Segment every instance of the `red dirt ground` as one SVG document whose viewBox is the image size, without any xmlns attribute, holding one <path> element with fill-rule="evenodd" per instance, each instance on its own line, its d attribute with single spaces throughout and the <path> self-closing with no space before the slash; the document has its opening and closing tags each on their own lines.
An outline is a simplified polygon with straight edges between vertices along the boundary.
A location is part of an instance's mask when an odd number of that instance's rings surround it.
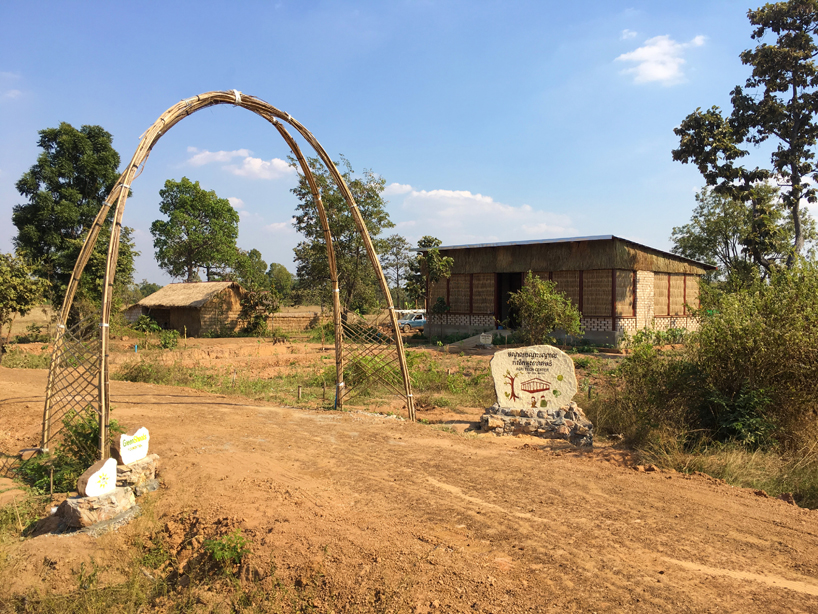
<svg viewBox="0 0 818 614">
<path fill-rule="evenodd" d="M 434 427 L 366 414 L 294 410 L 172 387 L 112 382 L 114 417 L 127 426 L 145 425 L 151 430 L 151 449 L 162 457 L 164 484 L 153 509 L 171 535 L 194 522 L 238 525 L 252 541 L 253 556 L 260 570 L 275 562 L 277 578 L 295 583 L 322 576 L 316 611 L 473 612 L 818 612 L 818 514 L 704 477 L 662 472 L 638 473 L 628 466 L 627 454 L 605 446 L 588 454 L 528 437 L 510 438 L 442 432 Z M 84 535 L 44 536 L 9 545 L 0 596 L 32 589 L 63 590 L 76 586 L 72 574 L 92 558 L 103 567 L 102 581 L 118 580 L 129 539 L 141 528 L 138 522 L 96 540 Z M 0 368 L 0 450 L 11 452 L 37 441 L 46 371 Z"/>
</svg>

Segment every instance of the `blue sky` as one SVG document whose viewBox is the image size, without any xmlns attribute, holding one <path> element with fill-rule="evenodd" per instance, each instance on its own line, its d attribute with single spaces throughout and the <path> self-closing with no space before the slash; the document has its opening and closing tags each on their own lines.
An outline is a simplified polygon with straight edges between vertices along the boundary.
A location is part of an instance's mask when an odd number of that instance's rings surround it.
<svg viewBox="0 0 818 614">
<path fill-rule="evenodd" d="M 140 135 L 164 110 L 180 100 L 205 91 L 235 89 L 262 98 L 301 121 L 333 156 L 344 154 L 356 170 L 371 169 L 386 178 L 390 218 L 411 242 L 428 233 L 448 244 L 614 234 L 667 250 L 672 227 L 688 222 L 702 179 L 695 168 L 671 161 L 675 126 L 697 107 L 728 106 L 730 89 L 748 76 L 737 55 L 751 44 L 746 2 L 719 1 L 649 2 L 230 2 L 28 2 L 0 3 L 0 225 L 0 251 L 12 250 L 11 208 L 22 201 L 13 184 L 36 161 L 38 130 L 65 122 L 100 125 L 110 132 L 124 162 L 132 156 Z M 283 162 L 289 151 L 270 125 L 242 108 L 222 107 L 200 111 L 174 127 L 156 146 L 129 199 L 124 222 L 137 230 L 137 279 L 169 281 L 155 264 L 149 226 L 158 216 L 159 190 L 166 179 L 187 176 L 231 201 L 241 213 L 239 244 L 293 270 L 292 249 L 299 238 L 290 224 L 296 202 L 290 191 L 297 177 Z"/>
</svg>

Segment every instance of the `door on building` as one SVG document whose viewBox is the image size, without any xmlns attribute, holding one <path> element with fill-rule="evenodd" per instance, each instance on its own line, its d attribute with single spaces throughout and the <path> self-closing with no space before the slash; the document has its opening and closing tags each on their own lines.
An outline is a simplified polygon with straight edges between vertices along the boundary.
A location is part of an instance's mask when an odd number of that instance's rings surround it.
<svg viewBox="0 0 818 614">
<path fill-rule="evenodd" d="M 518 316 L 515 309 L 510 308 L 508 301 L 510 293 L 519 291 L 522 287 L 523 283 L 523 273 L 497 273 L 497 289 L 498 287 L 497 299 L 498 303 L 495 309 L 495 313 L 500 315 L 496 318 L 502 322 L 508 321 L 509 327 L 513 329 L 519 326 Z"/>
</svg>

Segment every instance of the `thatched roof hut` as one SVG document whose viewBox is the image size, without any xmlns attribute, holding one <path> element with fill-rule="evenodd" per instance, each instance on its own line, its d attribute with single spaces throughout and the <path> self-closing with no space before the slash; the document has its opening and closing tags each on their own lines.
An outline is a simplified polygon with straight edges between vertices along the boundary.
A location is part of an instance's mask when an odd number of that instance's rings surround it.
<svg viewBox="0 0 818 614">
<path fill-rule="evenodd" d="M 221 282 L 173 283 L 146 297 L 124 311 L 127 321 L 134 322 L 142 315 L 148 315 L 158 322 L 163 328 L 177 330 L 190 336 L 199 336 L 206 332 L 233 331 L 239 326 L 240 302 L 244 291 L 237 282 Z"/>
</svg>

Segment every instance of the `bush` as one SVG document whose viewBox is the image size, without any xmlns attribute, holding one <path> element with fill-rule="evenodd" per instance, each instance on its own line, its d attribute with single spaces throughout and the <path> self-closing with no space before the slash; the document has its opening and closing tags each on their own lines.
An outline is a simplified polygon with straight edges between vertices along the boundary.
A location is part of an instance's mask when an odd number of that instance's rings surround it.
<svg viewBox="0 0 818 614">
<path fill-rule="evenodd" d="M 588 416 L 601 432 L 623 434 L 629 444 L 638 445 L 646 443 L 655 431 L 668 431 L 683 433 L 699 430 L 699 408 L 701 401 L 701 394 L 699 374 L 693 362 L 682 352 L 659 352 L 648 343 L 635 347 L 633 352 L 615 369 L 608 373 L 602 394 L 588 404 L 587 411 Z"/>
<path fill-rule="evenodd" d="M 237 528 L 233 533 L 222 537 L 208 540 L 203 543 L 204 549 L 210 556 L 214 562 L 221 566 L 225 573 L 232 573 L 233 567 L 241 564 L 242 560 L 246 555 L 252 553 L 249 548 L 247 539 L 241 534 L 241 530 Z"/>
<path fill-rule="evenodd" d="M 161 330 L 161 328 L 158 323 L 149 316 L 142 314 L 132 326 L 133 329 L 140 332 L 147 333 L 157 332 Z"/>
<path fill-rule="evenodd" d="M 816 438 L 816 417 L 818 410 L 818 270 L 816 262 L 801 262 L 793 270 L 775 272 L 768 282 L 758 281 L 746 290 L 729 294 L 703 293 L 700 331 L 694 336 L 696 365 L 703 377 L 703 387 L 709 392 L 705 410 L 709 428 L 724 428 L 726 417 L 732 415 L 736 425 L 747 424 L 741 430 L 769 432 L 770 437 L 789 448 L 795 448 Z"/>
<path fill-rule="evenodd" d="M 555 340 L 551 333 L 558 329 L 563 330 L 567 335 L 576 336 L 582 334 L 579 311 L 563 293 L 556 291 L 556 283 L 534 276 L 529 270 L 522 289 L 510 295 L 509 305 L 518 311 L 521 324 L 522 342 L 536 345 L 543 344 L 554 344 Z"/>
<path fill-rule="evenodd" d="M 160 346 L 164 349 L 173 349 L 178 346 L 179 335 L 179 331 L 170 329 L 172 330 L 163 330 L 159 332 L 159 340 Z"/>
<path fill-rule="evenodd" d="M 647 334 L 609 379 L 604 397 L 593 404 L 591 411 L 608 424 L 607 430 L 623 433 L 635 442 L 645 442 L 651 432 L 669 431 L 687 441 L 731 442 L 751 449 L 780 448 L 791 451 L 812 444 L 817 436 L 818 392 L 818 331 L 818 264 L 804 262 L 789 271 L 776 271 L 768 281 L 759 281 L 736 293 L 704 292 L 702 307 L 698 312 L 700 329 L 689 335 L 685 350 L 659 353 L 651 345 L 655 338 Z"/>
<path fill-rule="evenodd" d="M 88 411 L 81 413 L 69 412 L 63 419 L 63 439 L 50 454 L 38 456 L 23 464 L 20 470 L 20 477 L 24 483 L 41 492 L 49 492 L 51 473 L 53 468 L 54 492 L 69 492 L 75 490 L 77 480 L 82 473 L 98 460 L 99 444 L 99 423 L 95 413 Z M 114 419 L 108 423 L 111 437 L 126 431 Z"/>
</svg>

